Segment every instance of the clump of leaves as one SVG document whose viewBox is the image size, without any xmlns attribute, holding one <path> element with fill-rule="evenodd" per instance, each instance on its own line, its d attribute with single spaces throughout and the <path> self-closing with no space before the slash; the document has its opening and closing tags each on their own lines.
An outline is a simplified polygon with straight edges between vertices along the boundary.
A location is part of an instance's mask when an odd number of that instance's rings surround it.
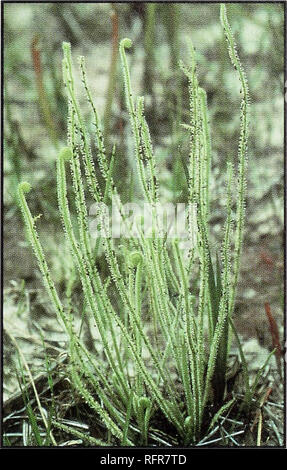
<svg viewBox="0 0 287 470">
<path fill-rule="evenodd" d="M 84 58 L 79 60 L 83 86 L 93 115 L 98 163 L 102 178 L 97 173 L 87 130 L 76 94 L 70 44 L 64 43 L 63 73 L 68 99 L 68 144 L 59 154 L 57 165 L 57 184 L 59 208 L 65 233 L 81 283 L 83 296 L 101 340 L 102 350 L 89 351 L 75 329 L 71 313 L 57 293 L 37 232 L 35 221 L 26 202 L 26 195 L 31 189 L 27 182 L 19 184 L 19 199 L 28 235 L 38 261 L 46 287 L 59 319 L 68 333 L 69 371 L 72 384 L 92 411 L 99 417 L 118 444 L 131 446 L 162 442 L 159 438 L 157 421 L 159 414 L 171 434 L 165 439 L 177 444 L 194 445 L 234 403 L 234 399 L 226 402 L 225 389 L 230 326 L 233 312 L 240 265 L 245 213 L 248 120 L 248 89 L 247 80 L 236 50 L 235 42 L 226 14 L 226 7 L 221 4 L 220 17 L 227 42 L 230 59 L 241 83 L 240 130 L 237 164 L 237 183 L 233 182 L 235 170 L 231 161 L 227 162 L 226 215 L 221 253 L 211 253 L 208 219 L 209 209 L 209 182 L 211 151 L 206 93 L 198 84 L 194 48 L 190 47 L 190 65 L 180 64 L 189 85 L 190 121 L 185 126 L 189 132 L 190 148 L 187 172 L 189 206 L 196 206 L 197 231 L 195 244 L 190 243 L 187 260 L 178 238 L 168 244 L 166 238 L 157 236 L 157 225 L 149 237 L 145 236 L 141 225 L 137 224 L 137 236 L 120 240 L 123 256 L 105 224 L 101 226 L 104 235 L 93 248 L 88 225 L 87 192 L 103 213 L 102 204 L 113 200 L 122 216 L 121 222 L 127 224 L 121 199 L 116 187 L 113 169 L 116 150 L 109 159 L 106 152 L 100 120 L 87 82 Z M 156 219 L 156 205 L 160 202 L 156 159 L 153 151 L 148 124 L 144 115 L 144 97 L 134 100 L 126 52 L 133 42 L 126 38 L 120 42 L 120 55 L 124 80 L 126 100 L 134 142 L 134 156 L 144 199 L 152 206 L 152 220 Z M 246 363 L 244 363 L 246 392 L 243 405 L 246 409 L 250 407 L 256 384 L 250 385 Z M 110 275 L 105 279 L 97 263 L 97 255 L 102 244 Z M 73 190 L 68 189 L 66 172 L 68 164 L 73 182 Z M 72 218 L 69 201 L 72 197 L 76 206 L 76 219 Z M 233 192 L 237 194 L 235 218 L 231 212 Z M 189 239 L 195 237 L 189 219 Z M 240 353 L 244 362 L 244 356 L 239 342 Z"/>
</svg>

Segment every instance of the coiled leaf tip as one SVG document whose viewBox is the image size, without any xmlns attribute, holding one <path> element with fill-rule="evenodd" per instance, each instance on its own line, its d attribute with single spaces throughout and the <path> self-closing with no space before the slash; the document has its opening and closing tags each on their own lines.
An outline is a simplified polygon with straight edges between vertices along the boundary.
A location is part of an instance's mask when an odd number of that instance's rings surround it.
<svg viewBox="0 0 287 470">
<path fill-rule="evenodd" d="M 31 187 L 30 183 L 26 182 L 21 182 L 19 185 L 19 190 L 23 192 L 24 193 L 29 193 L 31 189 Z"/>
<path fill-rule="evenodd" d="M 142 262 L 142 258 L 143 260 L 141 253 L 137 251 L 135 251 L 131 253 L 129 259 L 131 267 L 135 267 Z"/>
<path fill-rule="evenodd" d="M 125 38 L 121 40 L 120 45 L 121 48 L 125 48 L 128 49 L 132 47 L 132 40 L 128 38 Z"/>
<path fill-rule="evenodd" d="M 70 160 L 72 156 L 72 152 L 70 148 L 71 147 L 65 147 L 60 151 L 59 155 L 59 159 L 64 159 L 62 160 L 66 161 Z"/>
</svg>

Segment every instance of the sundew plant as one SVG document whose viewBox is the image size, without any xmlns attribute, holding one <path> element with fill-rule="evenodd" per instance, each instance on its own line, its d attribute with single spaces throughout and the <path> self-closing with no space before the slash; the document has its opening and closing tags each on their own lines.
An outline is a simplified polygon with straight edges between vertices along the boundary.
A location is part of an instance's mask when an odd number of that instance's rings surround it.
<svg viewBox="0 0 287 470">
<path fill-rule="evenodd" d="M 88 350 L 76 328 L 69 299 L 61 298 L 53 281 L 36 228 L 37 217 L 32 216 L 26 198 L 32 187 L 26 181 L 19 184 L 18 194 L 28 238 L 32 246 L 55 312 L 68 336 L 67 349 L 69 360 L 67 371 L 72 386 L 96 418 L 101 421 L 109 436 L 109 444 L 126 446 L 143 445 L 195 445 L 212 430 L 218 419 L 234 406 L 240 415 L 249 415 L 262 368 L 251 384 L 237 333 L 232 322 L 239 274 L 244 230 L 246 185 L 249 94 L 247 80 L 227 17 L 225 5 L 220 5 L 220 19 L 231 63 L 235 70 L 241 87 L 240 106 L 240 125 L 237 155 L 226 162 L 226 210 L 221 247 L 217 253 L 211 248 L 209 220 L 209 182 L 212 154 L 206 94 L 198 82 L 196 56 L 193 46 L 189 44 L 189 63 L 179 65 L 188 84 L 189 102 L 189 122 L 183 123 L 189 143 L 188 167 L 186 173 L 188 191 L 186 240 L 163 233 L 156 211 L 161 204 L 157 162 L 144 110 L 144 97 L 134 97 L 126 52 L 132 45 L 130 38 L 121 39 L 119 48 L 126 102 L 134 145 L 134 158 L 143 198 L 150 208 L 151 231 L 146 234 L 140 216 L 132 228 L 117 186 L 117 175 L 114 170 L 118 149 L 113 148 L 111 156 L 106 151 L 101 122 L 89 87 L 84 58 L 78 58 L 82 82 L 93 119 L 94 135 L 89 136 L 79 103 L 73 74 L 72 51 L 69 43 L 63 43 L 63 77 L 68 101 L 67 144 L 59 153 L 57 164 L 57 182 L 58 204 L 65 234 L 81 284 L 82 294 L 87 307 L 86 312 L 101 341 L 101 349 Z M 237 341 L 243 369 L 244 393 L 239 400 L 235 393 L 226 395 L 226 376 L 229 350 L 232 338 Z M 115 239 L 105 218 L 105 208 L 115 205 L 127 235 Z M 89 227 L 89 205 L 91 199 L 97 207 L 97 241 Z M 76 431 L 83 441 L 91 445 L 107 445 L 107 440 Z M 102 272 L 98 259 L 102 250 L 109 270 Z M 68 431 L 68 427 L 52 417 L 52 426 Z M 96 141 L 96 153 L 92 153 L 91 138 Z"/>
</svg>

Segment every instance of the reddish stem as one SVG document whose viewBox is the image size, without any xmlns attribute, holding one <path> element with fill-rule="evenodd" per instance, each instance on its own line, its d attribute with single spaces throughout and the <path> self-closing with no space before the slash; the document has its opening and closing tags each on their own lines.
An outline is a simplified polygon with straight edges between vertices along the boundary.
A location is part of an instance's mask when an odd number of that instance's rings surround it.
<svg viewBox="0 0 287 470">
<path fill-rule="evenodd" d="M 281 375 L 281 363 L 282 351 L 279 336 L 279 332 L 276 320 L 275 319 L 272 314 L 269 302 L 265 302 L 265 310 L 269 323 L 270 333 L 271 331 L 272 343 L 273 349 L 275 349 L 275 353 L 276 359 L 277 364 L 280 375 Z"/>
</svg>

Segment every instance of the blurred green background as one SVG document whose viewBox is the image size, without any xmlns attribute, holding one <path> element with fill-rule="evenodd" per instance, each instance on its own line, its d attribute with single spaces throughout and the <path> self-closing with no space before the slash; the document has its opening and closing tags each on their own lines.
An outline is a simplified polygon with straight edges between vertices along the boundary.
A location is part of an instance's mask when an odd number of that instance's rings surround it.
<svg viewBox="0 0 287 470">
<path fill-rule="evenodd" d="M 179 200 L 183 197 L 184 171 L 179 162 L 188 158 L 188 135 L 180 123 L 188 123 L 188 102 L 187 85 L 178 66 L 179 59 L 188 64 L 188 43 L 192 40 L 197 54 L 199 83 L 207 92 L 212 143 L 211 210 L 210 220 L 216 245 L 224 221 L 225 167 L 227 158 L 236 158 L 239 133 L 239 116 L 240 96 L 239 83 L 230 62 L 219 18 L 219 4 L 152 4 L 124 3 L 66 3 L 4 4 L 4 89 L 5 97 L 4 130 L 4 269 L 6 300 L 6 318 L 12 325 L 16 317 L 19 327 L 33 331 L 33 319 L 46 316 L 47 300 L 43 292 L 36 264 L 26 240 L 22 222 L 15 196 L 18 180 L 28 180 L 34 189 L 28 201 L 34 214 L 43 213 L 38 223 L 54 276 L 64 290 L 70 275 L 69 258 L 64 248 L 60 221 L 57 209 L 55 162 L 59 148 L 65 144 L 67 104 L 61 76 L 62 40 L 71 42 L 76 76 L 79 83 L 78 94 L 89 125 L 91 118 L 79 78 L 76 57 L 83 54 L 86 58 L 88 80 L 105 129 L 108 151 L 117 143 L 117 180 L 124 198 L 138 197 L 136 184 L 132 181 L 133 155 L 131 136 L 123 95 L 123 85 L 117 53 L 119 39 L 129 37 L 134 41 L 129 56 L 133 91 L 146 96 L 146 111 L 159 167 L 163 200 Z M 237 325 L 240 332 L 249 338 L 256 337 L 261 344 L 269 347 L 271 343 L 263 302 L 269 301 L 276 318 L 283 324 L 283 203 L 284 43 L 284 8 L 282 3 L 253 3 L 227 5 L 229 20 L 238 45 L 239 54 L 248 78 L 251 98 L 247 214 L 247 222 L 240 289 L 237 304 Z"/>
</svg>

